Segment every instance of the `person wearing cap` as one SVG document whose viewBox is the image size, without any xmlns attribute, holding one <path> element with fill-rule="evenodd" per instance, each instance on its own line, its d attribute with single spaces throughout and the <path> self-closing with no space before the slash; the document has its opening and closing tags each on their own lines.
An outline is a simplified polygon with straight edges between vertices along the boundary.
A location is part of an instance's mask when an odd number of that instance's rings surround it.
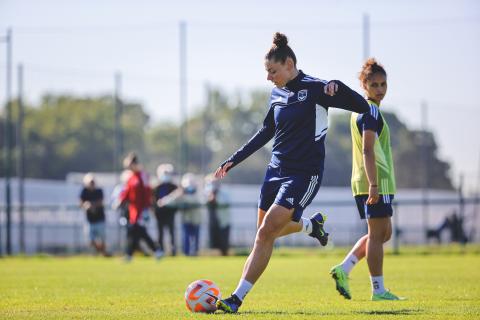
<svg viewBox="0 0 480 320">
<path fill-rule="evenodd" d="M 101 188 L 97 188 L 94 175 L 91 173 L 87 173 L 83 179 L 83 184 L 84 186 L 80 194 L 80 206 L 85 210 L 86 216 L 89 226 L 89 237 L 91 246 L 96 249 L 97 252 L 105 256 L 109 255 L 106 250 L 105 239 L 105 215 L 103 201 L 103 192 Z"/>
</svg>

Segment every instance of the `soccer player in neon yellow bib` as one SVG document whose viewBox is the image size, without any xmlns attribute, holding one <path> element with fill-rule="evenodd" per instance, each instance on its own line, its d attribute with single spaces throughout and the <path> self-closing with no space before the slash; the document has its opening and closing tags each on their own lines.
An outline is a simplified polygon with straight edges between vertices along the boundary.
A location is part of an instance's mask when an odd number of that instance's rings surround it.
<svg viewBox="0 0 480 320">
<path fill-rule="evenodd" d="M 332 268 L 330 272 L 332 277 L 335 281 L 337 291 L 347 299 L 352 299 L 348 283 L 348 275 L 353 268 L 362 258 L 366 257 L 371 279 L 373 301 L 388 300 L 404 300 L 385 289 L 383 275 L 383 244 L 390 239 L 392 231 L 391 217 L 393 213 L 392 202 L 396 189 L 389 128 L 379 109 L 380 104 L 385 96 L 387 89 L 387 74 L 383 67 L 375 59 L 369 58 L 363 66 L 359 78 L 371 110 L 364 114 L 352 113 L 351 118 L 352 154 L 352 172 L 351 185 L 361 219 L 367 219 L 368 233 L 359 239 L 342 263 Z M 336 94 L 335 84 L 328 84 L 328 92 L 331 96 Z"/>
</svg>

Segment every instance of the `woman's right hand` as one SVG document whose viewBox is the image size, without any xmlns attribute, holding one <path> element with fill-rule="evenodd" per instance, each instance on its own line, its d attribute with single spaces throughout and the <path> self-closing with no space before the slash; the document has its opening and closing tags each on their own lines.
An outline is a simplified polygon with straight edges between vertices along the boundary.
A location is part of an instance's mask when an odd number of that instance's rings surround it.
<svg viewBox="0 0 480 320">
<path fill-rule="evenodd" d="M 233 162 L 228 162 L 224 164 L 224 165 L 217 168 L 214 174 L 215 178 L 220 179 L 224 178 L 227 174 L 228 169 L 233 165 Z"/>
<path fill-rule="evenodd" d="M 334 80 L 330 81 L 324 86 L 324 92 L 325 94 L 330 96 L 334 96 L 338 90 L 338 84 L 333 81 Z"/>
</svg>

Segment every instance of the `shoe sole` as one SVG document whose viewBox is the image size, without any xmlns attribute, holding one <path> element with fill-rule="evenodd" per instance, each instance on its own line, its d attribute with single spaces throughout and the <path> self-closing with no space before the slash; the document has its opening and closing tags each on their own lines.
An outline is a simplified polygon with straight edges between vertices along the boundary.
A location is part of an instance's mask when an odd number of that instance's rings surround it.
<svg viewBox="0 0 480 320">
<path fill-rule="evenodd" d="M 341 295 L 346 299 L 350 300 L 351 298 L 351 297 L 347 291 L 341 286 L 339 285 L 339 281 L 337 276 L 335 272 L 331 271 L 333 272 L 330 273 L 332 277 L 335 281 L 336 285 L 336 289 L 339 293 Z"/>
<path fill-rule="evenodd" d="M 323 231 L 323 227 L 322 226 L 322 230 L 324 233 L 324 236 L 323 236 L 319 239 L 320 243 L 322 246 L 326 246 L 328 243 L 329 237 L 328 239 L 329 234 L 325 232 Z"/>
<path fill-rule="evenodd" d="M 327 217 L 324 215 L 320 213 L 320 214 L 322 217 L 323 222 L 321 223 L 317 222 L 319 221 L 314 221 L 318 224 L 319 228 L 319 229 L 323 234 L 323 235 L 317 238 L 322 246 L 326 246 L 328 243 L 328 239 L 329 233 L 325 232 L 325 231 L 323 228 L 324 224 L 326 221 Z"/>
<path fill-rule="evenodd" d="M 408 299 L 404 297 L 399 297 L 396 299 L 382 299 L 384 298 L 378 299 L 373 299 L 372 297 L 371 301 L 404 301 Z"/>
<path fill-rule="evenodd" d="M 218 300 L 216 306 L 217 306 L 217 310 L 221 310 L 226 313 L 235 313 L 238 311 L 233 311 L 229 306 L 220 300 Z"/>
</svg>

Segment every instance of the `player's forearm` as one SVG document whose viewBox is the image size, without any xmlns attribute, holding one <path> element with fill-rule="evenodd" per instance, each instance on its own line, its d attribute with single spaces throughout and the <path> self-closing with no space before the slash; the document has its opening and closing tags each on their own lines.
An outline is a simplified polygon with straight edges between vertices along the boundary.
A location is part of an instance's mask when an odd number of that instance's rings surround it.
<svg viewBox="0 0 480 320">
<path fill-rule="evenodd" d="M 160 207 L 166 206 L 170 207 L 177 206 L 183 193 L 183 189 L 178 188 L 167 195 L 161 198 L 157 201 L 157 205 Z"/>
<path fill-rule="evenodd" d="M 233 164 L 229 169 L 229 170 L 247 158 L 255 152 L 262 147 L 269 141 L 270 141 L 273 136 L 273 131 L 269 128 L 263 127 L 243 146 L 228 159 L 222 164 L 222 166 L 228 162 L 232 162 Z"/>
<path fill-rule="evenodd" d="M 338 108 L 358 113 L 362 113 L 369 112 L 370 108 L 366 100 L 362 96 L 340 81 L 338 80 L 333 80 L 338 86 L 338 90 L 337 94 L 333 97 L 333 101 L 332 106 Z"/>
<path fill-rule="evenodd" d="M 366 149 L 363 153 L 363 157 L 365 169 L 368 181 L 370 186 L 374 186 L 377 185 L 377 179 L 376 164 L 375 155 L 374 151 L 370 149 Z"/>
</svg>

